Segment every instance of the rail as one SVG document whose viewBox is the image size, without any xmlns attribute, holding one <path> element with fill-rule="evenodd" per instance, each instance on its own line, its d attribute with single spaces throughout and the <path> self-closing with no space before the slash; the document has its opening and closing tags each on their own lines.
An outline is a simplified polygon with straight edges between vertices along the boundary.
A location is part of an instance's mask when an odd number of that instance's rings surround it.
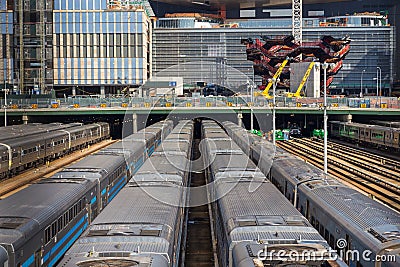
<svg viewBox="0 0 400 267">
<path fill-rule="evenodd" d="M 395 181 L 400 182 L 400 175 L 397 171 L 395 166 L 400 163 L 396 161 L 396 165 L 386 165 L 382 164 L 386 159 L 380 157 L 382 161 L 378 161 L 374 159 L 375 155 L 359 150 L 353 149 L 342 146 L 340 148 L 331 143 L 330 142 L 328 154 L 335 157 L 344 159 L 355 166 L 358 166 L 364 169 L 394 180 Z M 295 139 L 295 142 L 302 144 L 320 152 L 323 152 L 323 143 L 316 142 L 306 139 Z M 400 186 L 397 186 L 399 190 L 400 190 Z"/>
<path fill-rule="evenodd" d="M 136 97 L 132 98 L 124 97 L 118 97 L 96 98 L 84 97 L 49 99 L 9 99 L 7 96 L 7 109 L 32 109 L 47 108 L 51 109 L 64 108 L 78 109 L 81 108 L 114 108 L 118 107 L 123 108 L 180 107 L 245 107 L 249 106 L 256 107 L 271 107 L 272 103 L 272 99 L 267 99 L 262 96 L 254 97 L 254 102 L 251 102 L 251 96 L 239 96 L 229 97 L 219 96 L 197 97 L 174 97 L 167 96 L 163 97 Z M 356 98 L 337 98 L 331 97 L 327 102 L 329 107 L 333 109 L 338 108 L 354 108 L 367 109 L 371 108 L 388 109 L 400 109 L 400 99 L 393 97 L 382 97 L 378 98 L 374 97 Z M 280 97 L 276 97 L 276 107 L 291 108 L 313 108 L 322 107 L 323 98 L 300 98 Z M 0 105 L 3 109 L 5 105 L 4 99 L 0 99 Z"/>
<path fill-rule="evenodd" d="M 376 179 L 376 176 L 371 174 L 370 172 L 354 166 L 352 167 L 343 160 L 336 159 L 336 160 L 327 158 L 330 165 L 328 172 L 349 183 L 370 195 L 375 197 L 381 201 L 395 209 L 400 210 L 400 199 L 398 186 L 392 183 L 384 181 L 384 179 Z M 324 167 L 321 165 L 322 153 L 314 153 L 317 151 L 301 147 L 297 147 L 291 142 L 278 142 L 278 145 L 289 152 L 299 156 L 314 165 L 320 168 Z"/>
</svg>

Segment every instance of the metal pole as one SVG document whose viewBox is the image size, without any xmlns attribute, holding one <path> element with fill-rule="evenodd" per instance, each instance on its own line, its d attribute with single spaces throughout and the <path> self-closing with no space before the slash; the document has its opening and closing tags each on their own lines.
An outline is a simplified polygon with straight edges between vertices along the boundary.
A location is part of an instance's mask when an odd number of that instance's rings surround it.
<svg viewBox="0 0 400 267">
<path fill-rule="evenodd" d="M 4 125 L 6 128 L 7 124 L 7 89 L 4 89 L 4 98 L 5 102 L 4 111 Z"/>
<path fill-rule="evenodd" d="M 327 114 L 327 97 L 326 78 L 326 71 L 328 66 L 329 65 L 325 63 L 323 64 L 324 76 L 324 172 L 326 176 L 328 173 L 328 163 L 327 156 L 328 158 L 327 147 L 327 123 L 328 119 Z"/>
<path fill-rule="evenodd" d="M 254 128 L 253 113 L 254 97 L 255 78 L 254 73 L 254 64 L 253 66 L 253 80 L 252 80 L 253 82 L 251 86 L 251 105 L 250 109 L 251 113 L 250 112 L 251 118 L 251 130 L 255 129 Z"/>
<path fill-rule="evenodd" d="M 253 113 L 253 109 L 251 105 L 250 110 L 250 115 L 251 129 L 252 131 L 254 128 Z"/>
<path fill-rule="evenodd" d="M 360 97 L 364 96 L 363 95 L 363 75 L 366 70 L 364 69 L 361 74 L 361 80 L 360 93 Z"/>
<path fill-rule="evenodd" d="M 376 81 L 376 106 L 380 107 L 379 106 L 378 104 L 379 100 L 378 102 L 379 94 L 379 71 L 380 67 L 377 67 L 377 69 L 376 76 L 377 74 Z"/>
<path fill-rule="evenodd" d="M 276 117 L 275 110 L 276 100 L 275 96 L 276 92 L 276 84 L 277 80 L 273 78 L 272 80 L 273 82 L 273 112 L 272 117 L 273 121 L 272 122 L 273 125 L 272 136 L 273 143 L 274 157 L 276 153 L 276 138 L 275 134 L 276 130 Z"/>
<path fill-rule="evenodd" d="M 253 83 L 251 89 L 251 101 L 253 104 L 254 100 L 254 96 L 255 82 L 255 77 L 254 68 L 254 64 L 253 67 L 253 78 L 252 76 Z"/>
<path fill-rule="evenodd" d="M 380 102 L 380 106 L 381 104 L 382 91 L 381 84 L 381 69 L 379 66 L 379 90 Z"/>
<path fill-rule="evenodd" d="M 251 82 L 247 81 L 246 92 L 246 103 L 248 101 L 249 89 L 250 83 Z"/>
</svg>

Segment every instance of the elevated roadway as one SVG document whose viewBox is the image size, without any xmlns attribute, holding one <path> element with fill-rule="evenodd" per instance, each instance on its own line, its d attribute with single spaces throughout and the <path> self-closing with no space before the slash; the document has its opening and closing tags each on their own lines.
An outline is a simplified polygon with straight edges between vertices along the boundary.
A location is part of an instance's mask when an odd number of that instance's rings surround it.
<svg viewBox="0 0 400 267">
<path fill-rule="evenodd" d="M 160 114 L 167 115 L 172 112 L 178 114 L 216 114 L 241 113 L 248 114 L 252 112 L 260 114 L 268 114 L 272 113 L 272 108 L 268 107 L 252 107 L 243 106 L 241 107 L 158 107 L 146 108 L 142 107 L 136 108 L 109 107 L 105 108 L 59 108 L 53 109 L 49 108 L 29 109 L 7 109 L 7 116 L 63 116 L 86 115 L 114 115 L 133 114 L 133 113 L 142 115 L 146 114 L 153 115 Z M 380 115 L 384 116 L 389 115 L 400 115 L 400 108 L 353 108 L 343 107 L 333 108 L 328 108 L 328 115 Z M 276 107 L 276 114 L 312 114 L 316 115 L 323 114 L 323 109 L 319 107 Z M 0 112 L 0 117 L 4 117 L 4 112 Z"/>
</svg>

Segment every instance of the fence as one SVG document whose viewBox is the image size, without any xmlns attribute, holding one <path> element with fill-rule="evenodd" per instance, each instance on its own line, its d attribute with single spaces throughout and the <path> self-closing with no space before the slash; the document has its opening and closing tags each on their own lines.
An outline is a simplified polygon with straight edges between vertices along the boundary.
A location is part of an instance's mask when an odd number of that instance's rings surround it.
<svg viewBox="0 0 400 267">
<path fill-rule="evenodd" d="M 138 98 L 71 98 L 49 99 L 7 99 L 7 108 L 12 109 L 67 108 L 141 108 L 164 107 L 168 108 L 173 107 L 243 107 L 249 106 L 260 107 L 272 107 L 272 99 L 267 99 L 261 96 L 255 97 L 252 103 L 249 96 L 241 97 L 231 97 L 213 96 L 211 97 L 160 97 Z M 369 108 L 396 109 L 400 108 L 400 99 L 393 97 L 376 97 L 354 98 L 340 98 L 328 97 L 327 102 L 328 106 L 332 108 Z M 276 107 L 299 108 L 314 108 L 323 106 L 323 98 L 294 98 L 276 97 Z M 0 99 L 1 108 L 4 108 L 4 99 Z"/>
</svg>

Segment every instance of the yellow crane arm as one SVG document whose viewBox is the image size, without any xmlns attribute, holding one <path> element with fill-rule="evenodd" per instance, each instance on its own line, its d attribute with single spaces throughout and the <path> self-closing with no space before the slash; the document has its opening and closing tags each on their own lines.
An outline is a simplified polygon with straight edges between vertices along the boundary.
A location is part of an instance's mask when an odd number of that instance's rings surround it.
<svg viewBox="0 0 400 267">
<path fill-rule="evenodd" d="M 277 80 L 281 74 L 283 70 L 283 69 L 288 62 L 288 59 L 285 59 L 282 63 L 273 77 L 266 87 L 264 91 L 261 93 L 266 97 L 270 97 L 269 95 L 269 91 L 273 83 L 273 79 Z"/>
<path fill-rule="evenodd" d="M 294 93 L 287 93 L 286 97 L 300 97 L 301 91 L 303 88 L 308 79 L 315 64 L 315 62 L 311 62 L 300 84 L 296 92 Z"/>
</svg>

